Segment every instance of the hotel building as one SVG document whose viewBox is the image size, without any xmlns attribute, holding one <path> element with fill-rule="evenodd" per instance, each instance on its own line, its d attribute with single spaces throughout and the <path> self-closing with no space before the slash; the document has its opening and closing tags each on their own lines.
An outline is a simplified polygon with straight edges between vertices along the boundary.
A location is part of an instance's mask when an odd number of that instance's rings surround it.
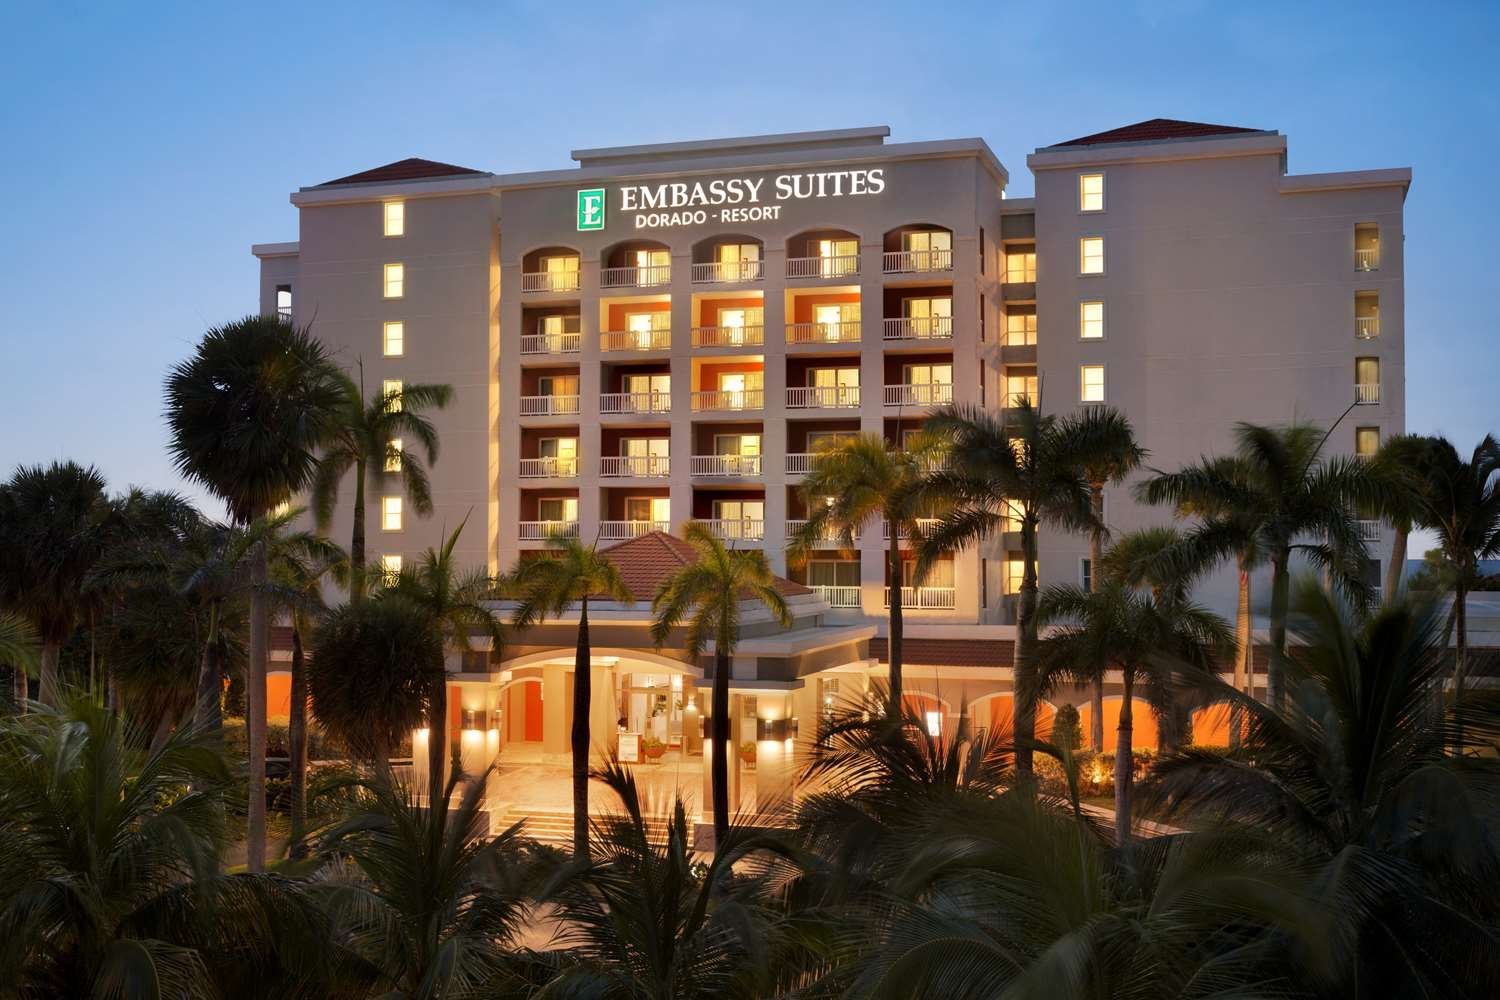
<svg viewBox="0 0 1500 1000">
<path fill-rule="evenodd" d="M 881 675 L 888 587 L 902 585 L 908 625 L 907 686 L 940 728 L 966 704 L 983 719 L 1008 713 L 1019 537 L 1010 533 L 954 555 L 918 586 L 888 577 L 884 531 L 869 525 L 851 550 L 833 544 L 803 565 L 787 565 L 785 543 L 807 511 L 799 486 L 819 446 L 857 432 L 903 441 L 934 407 L 959 402 L 1002 412 L 1024 397 L 1051 414 L 1103 403 L 1125 412 L 1158 469 L 1229 449 L 1235 422 L 1334 424 L 1330 449 L 1364 455 L 1404 427 L 1403 212 L 1409 169 L 1290 174 L 1287 139 L 1277 132 L 1156 119 L 1039 148 L 1028 157 L 1035 197 L 1005 198 L 1010 175 L 982 139 L 890 143 L 883 127 L 573 151 L 572 169 L 504 175 L 413 158 L 296 191 L 298 241 L 254 246 L 261 268 L 260 308 L 308 325 L 346 364 L 362 363 L 367 389 L 429 381 L 453 385 L 454 403 L 434 415 L 443 451 L 432 472 L 433 517 L 415 518 L 394 477 L 374 484 L 367 549 L 389 568 L 413 558 L 467 517 L 460 561 L 501 571 L 562 533 L 610 547 L 637 591 L 638 604 L 595 611 L 597 742 L 613 747 L 621 718 L 627 735 L 658 739 L 683 760 L 697 754 L 702 667 L 644 637 L 652 587 L 685 553 L 660 535 L 697 518 L 733 545 L 763 547 L 798 618 L 790 632 L 750 613 L 734 665 L 736 739 L 760 747 L 753 774 L 761 801 L 786 791 L 792 736 L 827 703 Z M 454 660 L 455 738 L 546 763 L 565 754 L 573 639 L 566 620 L 531 630 L 497 653 Z M 1048 531 L 1039 543 L 1042 582 L 1082 582 L 1088 575 L 1086 538 Z M 1137 506 L 1126 483 L 1106 491 L 1106 520 L 1116 533 L 1168 520 L 1170 512 Z M 1227 572 L 1209 579 L 1198 596 L 1232 614 L 1235 582 Z M 348 537 L 350 485 L 332 533 Z M 1372 554 L 1383 558 L 1381 525 L 1368 522 Z"/>
</svg>

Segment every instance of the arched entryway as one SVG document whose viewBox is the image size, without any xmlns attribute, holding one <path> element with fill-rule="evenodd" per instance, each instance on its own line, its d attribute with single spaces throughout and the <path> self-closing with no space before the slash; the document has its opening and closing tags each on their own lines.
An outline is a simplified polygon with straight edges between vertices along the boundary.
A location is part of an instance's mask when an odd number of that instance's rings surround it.
<svg viewBox="0 0 1500 1000">
<path fill-rule="evenodd" d="M 1142 698 L 1133 698 L 1132 703 L 1132 745 L 1135 750 L 1149 749 L 1154 750 L 1160 746 L 1157 719 L 1149 703 Z M 1118 744 L 1118 730 L 1120 713 L 1123 697 L 1117 694 L 1104 697 L 1104 752 L 1113 754 Z M 1092 703 L 1085 702 L 1078 706 L 1080 729 L 1085 736 L 1091 731 Z"/>
</svg>

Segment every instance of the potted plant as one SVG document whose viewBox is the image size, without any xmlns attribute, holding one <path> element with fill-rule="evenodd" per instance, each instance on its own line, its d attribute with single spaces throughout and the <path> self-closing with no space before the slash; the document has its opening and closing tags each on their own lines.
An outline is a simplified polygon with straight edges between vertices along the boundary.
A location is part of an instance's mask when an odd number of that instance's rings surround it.
<svg viewBox="0 0 1500 1000">
<path fill-rule="evenodd" d="M 646 737 L 642 742 L 642 751 L 648 760 L 655 761 L 664 756 L 667 748 L 665 743 L 653 737 Z"/>
<path fill-rule="evenodd" d="M 745 741 L 740 744 L 738 750 L 739 756 L 742 762 L 748 765 L 754 765 L 756 761 L 756 744 L 752 741 Z"/>
</svg>

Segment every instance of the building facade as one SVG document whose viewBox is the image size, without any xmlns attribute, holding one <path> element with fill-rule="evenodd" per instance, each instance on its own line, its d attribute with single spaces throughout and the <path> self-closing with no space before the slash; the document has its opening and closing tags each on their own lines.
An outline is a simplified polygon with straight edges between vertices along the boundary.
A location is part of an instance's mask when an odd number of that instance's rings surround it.
<svg viewBox="0 0 1500 1000">
<path fill-rule="evenodd" d="M 1306 420 L 1332 427 L 1331 449 L 1364 454 L 1404 427 L 1403 208 L 1409 169 L 1290 175 L 1285 137 L 1275 132 L 1157 120 L 1039 148 L 1029 158 L 1035 197 L 1007 200 L 1008 173 L 981 139 L 889 143 L 886 127 L 576 151 L 574 169 L 505 175 L 412 159 L 294 192 L 301 225 L 297 242 L 260 245 L 262 309 L 307 325 L 374 389 L 428 381 L 453 385 L 454 403 L 435 416 L 443 451 L 432 471 L 433 517 L 414 517 L 393 478 L 373 487 L 367 549 L 390 569 L 432 545 L 467 516 L 461 560 L 501 571 L 560 533 L 612 546 L 702 520 L 730 544 L 760 547 L 800 595 L 808 626 L 835 635 L 847 661 L 806 660 L 868 678 L 879 674 L 889 587 L 902 585 L 919 696 L 930 697 L 942 722 L 968 700 L 1008 697 L 1008 653 L 1020 567 L 1015 534 L 954 555 L 920 584 L 888 578 L 887 537 L 878 527 L 789 567 L 784 545 L 807 511 L 799 485 L 817 448 L 842 436 L 870 432 L 901 443 L 934 407 L 956 402 L 1001 411 L 1024 397 L 1050 414 L 1105 403 L 1128 415 L 1157 469 L 1231 448 L 1234 423 Z M 535 663 L 505 659 L 456 678 L 484 708 L 526 717 L 510 690 L 521 670 L 537 667 L 535 717 L 545 713 L 547 652 L 526 646 Z M 744 697 L 771 704 L 767 685 L 783 685 L 775 716 L 814 715 L 824 699 L 814 674 L 763 676 L 754 656 L 734 667 Z M 1039 549 L 1044 583 L 1085 579 L 1087 539 L 1048 532 Z M 1170 514 L 1134 504 L 1127 483 L 1107 490 L 1105 518 L 1115 532 L 1165 521 Z M 565 729 L 548 739 L 511 718 L 497 736 L 562 753 Z M 611 710 L 631 731 L 629 670 L 615 672 Z M 1231 613 L 1235 586 L 1227 573 L 1208 581 L 1201 597 Z M 552 656 L 554 698 L 564 693 L 571 656 Z M 338 508 L 334 537 L 348 535 L 352 486 Z M 660 676 L 680 692 L 697 667 Z M 1378 554 L 1381 527 L 1366 528 Z"/>
</svg>

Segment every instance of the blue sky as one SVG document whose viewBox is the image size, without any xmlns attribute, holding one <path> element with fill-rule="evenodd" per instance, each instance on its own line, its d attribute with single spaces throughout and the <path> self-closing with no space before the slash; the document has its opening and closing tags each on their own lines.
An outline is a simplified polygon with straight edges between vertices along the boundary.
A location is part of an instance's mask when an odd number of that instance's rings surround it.
<svg viewBox="0 0 1500 1000">
<path fill-rule="evenodd" d="M 0 63 L 0 189 L 9 192 L 0 292 L 8 313 L 0 333 L 0 468 L 65 457 L 98 464 L 113 484 L 184 488 L 167 459 L 159 393 L 164 374 L 208 326 L 255 309 L 256 271 L 249 244 L 296 238 L 290 190 L 414 154 L 498 172 L 567 167 L 570 148 L 888 123 L 896 140 L 983 136 L 1012 172 L 1012 196 L 1031 194 L 1023 157 L 1036 146 L 1146 118 L 1171 117 L 1277 129 L 1288 135 L 1293 173 L 1410 165 L 1416 176 L 1406 208 L 1408 410 L 1411 429 L 1449 434 L 1465 451 L 1494 426 L 1500 367 L 1495 348 L 1500 93 L 1491 71 L 1500 4 L 1225 4 L 1201 2 L 990 3 L 460 3 L 0 5 L 6 59 Z"/>
</svg>

